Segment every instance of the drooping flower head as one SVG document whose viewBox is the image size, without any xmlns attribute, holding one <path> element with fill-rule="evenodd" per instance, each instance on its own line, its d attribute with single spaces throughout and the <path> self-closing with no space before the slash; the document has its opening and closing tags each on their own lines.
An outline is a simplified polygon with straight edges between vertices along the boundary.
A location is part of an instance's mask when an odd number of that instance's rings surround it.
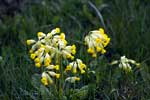
<svg viewBox="0 0 150 100">
<path fill-rule="evenodd" d="M 32 58 L 35 62 L 35 66 L 37 67 L 46 66 L 46 67 L 50 65 L 52 63 L 52 59 L 56 57 L 57 58 L 59 58 L 61 56 L 66 59 L 70 59 L 73 60 L 74 58 L 74 56 L 76 52 L 76 47 L 73 43 L 73 45 L 68 45 L 67 47 L 67 41 L 65 39 L 65 35 L 64 33 L 60 33 L 60 29 L 58 28 L 56 28 L 54 29 L 46 35 L 45 33 L 41 32 L 39 32 L 37 33 L 38 39 L 37 41 L 32 39 L 28 40 L 27 41 L 27 45 L 32 45 L 32 46 L 29 52 L 30 54 L 31 60 Z"/>
<path fill-rule="evenodd" d="M 75 60 L 77 61 L 74 61 L 68 64 L 66 67 L 65 71 L 72 71 L 72 73 L 76 74 L 77 73 L 77 69 L 79 69 L 81 74 L 84 74 L 85 73 L 86 65 L 81 61 L 83 60 L 77 59 Z"/>
<path fill-rule="evenodd" d="M 99 53 L 104 54 L 106 51 L 104 48 L 109 44 L 110 40 L 111 39 L 107 36 L 108 35 L 104 33 L 104 29 L 100 28 L 99 30 L 90 31 L 89 33 L 85 38 L 85 45 L 89 46 L 88 47 L 87 52 L 90 54 L 92 54 L 92 57 L 96 57 L 98 52 L 101 52 Z"/>
<path fill-rule="evenodd" d="M 63 74 L 60 70 L 61 66 L 62 67 L 60 63 L 62 59 L 68 60 L 70 61 L 74 60 L 74 56 L 76 53 L 76 47 L 73 43 L 73 45 L 67 45 L 68 43 L 66 39 L 65 38 L 65 33 L 61 32 L 60 33 L 60 28 L 55 28 L 50 32 L 47 34 L 46 34 L 42 32 L 38 32 L 37 35 L 38 39 L 36 40 L 31 39 L 26 41 L 27 45 L 31 46 L 31 49 L 29 50 L 30 56 L 30 58 L 34 61 L 35 65 L 35 67 L 40 68 L 43 70 L 41 77 L 41 81 L 44 86 L 45 84 L 45 86 L 53 83 L 62 76 L 60 75 Z M 85 71 L 86 65 L 82 63 L 83 62 L 79 59 L 77 59 L 77 60 L 73 62 L 68 65 L 69 66 L 70 66 L 73 73 L 76 73 L 77 69 L 79 69 L 82 75 Z M 67 76 L 66 79 L 68 81 L 72 83 L 72 82 L 79 81 L 80 79 L 79 77 L 73 76 Z M 68 67 L 65 69 L 67 69 L 66 72 L 68 69 Z M 54 79 L 55 78 L 57 79 Z"/>
<path fill-rule="evenodd" d="M 132 71 L 132 67 L 131 64 L 136 66 L 139 67 L 140 65 L 140 63 L 137 63 L 135 60 L 129 59 L 124 56 L 123 56 L 119 59 L 121 60 L 116 60 L 111 63 L 111 65 L 118 64 L 119 64 L 119 68 L 120 68 L 127 72 L 131 72 Z"/>
</svg>

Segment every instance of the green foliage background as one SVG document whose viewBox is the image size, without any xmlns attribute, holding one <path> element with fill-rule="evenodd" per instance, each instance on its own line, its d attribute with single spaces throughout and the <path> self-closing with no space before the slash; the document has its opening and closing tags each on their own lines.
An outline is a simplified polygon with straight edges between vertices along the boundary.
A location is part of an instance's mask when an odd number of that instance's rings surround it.
<svg viewBox="0 0 150 100">
<path fill-rule="evenodd" d="M 77 53 L 80 58 L 87 60 L 91 60 L 85 55 L 81 54 L 85 49 L 77 41 L 83 41 L 84 36 L 90 31 L 101 27 L 105 28 L 106 32 L 111 38 L 111 42 L 107 49 L 108 53 L 98 59 L 98 64 L 94 68 L 97 72 L 96 79 L 92 81 L 92 76 L 89 75 L 91 83 L 90 87 L 89 96 L 84 98 L 85 99 L 89 98 L 89 100 L 95 99 L 96 100 L 104 99 L 105 100 L 145 100 L 150 99 L 150 39 L 150 1 L 148 0 L 84 0 L 37 0 L 33 1 L 27 0 L 21 8 L 21 12 L 16 12 L 14 16 L 10 16 L 4 15 L 0 21 L 0 56 L 4 57 L 0 64 L 0 100 L 8 100 L 12 99 L 17 100 L 26 100 L 32 99 L 36 100 L 41 98 L 39 92 L 32 86 L 31 81 L 31 76 L 37 71 L 33 63 L 29 58 L 28 54 L 28 50 L 26 44 L 26 40 L 31 38 L 35 38 L 37 32 L 39 31 L 48 32 L 55 27 L 59 27 L 67 34 L 67 38 L 71 43 L 75 42 L 78 46 L 77 45 L 78 50 Z M 125 54 L 129 58 L 135 59 L 136 61 L 141 62 L 141 69 L 134 69 L 134 73 L 127 75 L 122 75 L 122 73 L 114 67 L 107 66 L 112 59 L 116 59 Z M 88 79 L 84 79 L 86 85 Z M 76 97 L 73 100 L 80 99 Z"/>
</svg>

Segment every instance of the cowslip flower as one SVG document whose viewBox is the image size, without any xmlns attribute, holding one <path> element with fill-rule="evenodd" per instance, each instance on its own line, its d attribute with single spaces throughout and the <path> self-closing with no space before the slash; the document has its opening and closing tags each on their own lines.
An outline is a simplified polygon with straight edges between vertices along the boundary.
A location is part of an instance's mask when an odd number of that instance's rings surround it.
<svg viewBox="0 0 150 100">
<path fill-rule="evenodd" d="M 47 35 L 42 32 L 38 32 L 37 35 L 39 39 L 43 38 Z"/>
<path fill-rule="evenodd" d="M 73 54 L 74 56 L 76 52 L 76 46 L 74 45 L 68 45 L 67 47 L 67 41 L 65 39 L 65 35 L 64 33 L 60 33 L 60 28 L 56 28 L 54 29 L 46 35 L 46 34 L 42 32 L 38 32 L 37 34 L 38 38 L 37 42 L 36 40 L 29 39 L 31 40 L 27 40 L 27 45 L 32 45 L 31 49 L 29 50 L 30 56 L 30 58 L 34 60 L 35 62 L 35 66 L 39 68 L 42 66 L 46 66 L 46 67 L 50 65 L 53 61 L 51 60 L 55 57 L 58 58 L 62 57 L 66 59 L 70 59 L 73 60 L 74 58 Z"/>
<path fill-rule="evenodd" d="M 47 74 L 49 73 L 43 72 L 42 75 L 41 81 L 43 85 L 53 84 L 53 82 L 52 78 Z"/>
<path fill-rule="evenodd" d="M 58 73 L 56 73 L 52 71 L 44 71 L 42 74 L 41 81 L 43 84 L 44 85 L 53 84 L 53 79 L 51 78 L 55 78 L 54 77 L 58 79 L 60 78 L 60 74 Z"/>
<path fill-rule="evenodd" d="M 76 53 L 76 46 L 74 45 L 70 46 L 67 46 L 63 49 L 66 51 L 71 54 L 75 55 Z"/>
<path fill-rule="evenodd" d="M 111 65 L 118 64 L 119 62 L 119 68 L 120 68 L 126 71 L 127 72 L 131 72 L 132 70 L 131 64 L 132 64 L 138 67 L 140 66 L 140 63 L 137 63 L 135 60 L 129 59 L 124 56 L 123 56 L 119 59 L 121 60 L 116 60 L 111 63 Z"/>
<path fill-rule="evenodd" d="M 44 85 L 48 85 L 48 81 L 47 78 L 43 76 L 41 80 L 41 81 Z"/>
<path fill-rule="evenodd" d="M 35 43 L 37 41 L 30 39 L 32 40 L 28 40 L 26 41 L 27 45 L 30 45 Z"/>
<path fill-rule="evenodd" d="M 76 81 L 80 81 L 80 78 L 75 76 L 74 77 L 70 77 L 66 78 L 65 82 L 66 81 L 67 81 L 71 83 L 75 83 Z"/>
<path fill-rule="evenodd" d="M 75 75 L 77 73 L 77 69 L 79 69 L 81 74 L 84 74 L 85 73 L 86 65 L 81 61 L 83 60 L 77 59 L 75 60 L 77 61 L 74 61 L 68 64 L 66 67 L 65 71 L 72 71 Z"/>
<path fill-rule="evenodd" d="M 56 71 L 58 71 L 60 66 L 58 65 L 50 65 L 46 67 L 45 66 L 45 70 L 42 74 L 41 83 L 42 81 L 43 85 L 53 84 L 54 81 L 53 80 L 54 78 L 59 79 L 60 77 L 60 73 L 56 73 Z"/>
<path fill-rule="evenodd" d="M 51 58 L 49 54 L 47 52 L 44 59 L 44 66 L 47 66 L 45 67 L 49 66 L 51 62 Z"/>
<path fill-rule="evenodd" d="M 52 71 L 48 71 L 49 75 L 53 77 L 60 78 L 60 74 L 56 73 Z"/>
<path fill-rule="evenodd" d="M 53 69 L 58 70 L 59 70 L 60 66 L 58 65 L 50 65 L 45 68 L 51 70 Z"/>
<path fill-rule="evenodd" d="M 104 29 L 100 28 L 99 30 L 90 31 L 88 35 L 86 36 L 84 40 L 85 40 L 85 45 L 89 46 L 88 47 L 87 52 L 90 54 L 92 54 L 92 57 L 96 57 L 98 52 L 100 52 L 102 54 L 106 53 L 106 50 L 104 48 L 109 44 L 110 40 L 110 38 L 104 33 Z"/>
</svg>

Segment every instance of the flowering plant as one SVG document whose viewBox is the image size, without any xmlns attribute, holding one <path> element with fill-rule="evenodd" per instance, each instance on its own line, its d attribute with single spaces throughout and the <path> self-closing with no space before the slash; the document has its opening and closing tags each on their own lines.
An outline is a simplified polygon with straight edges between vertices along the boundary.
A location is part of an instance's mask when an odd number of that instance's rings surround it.
<svg viewBox="0 0 150 100">
<path fill-rule="evenodd" d="M 60 28 L 56 28 L 47 34 L 40 32 L 37 33 L 38 39 L 37 41 L 32 39 L 27 40 L 27 45 L 31 46 L 31 49 L 29 50 L 30 58 L 34 61 L 35 65 L 35 67 L 39 68 L 41 72 L 39 80 L 37 80 L 38 82 L 41 80 L 40 86 L 38 88 L 40 87 L 40 91 L 43 91 L 43 89 L 45 89 L 44 91 L 48 91 L 48 93 L 52 99 L 53 96 L 55 100 L 58 94 L 58 99 L 62 98 L 65 99 L 68 92 L 69 91 L 65 91 L 65 89 L 67 82 L 76 84 L 75 83 L 83 78 L 82 76 L 86 73 L 89 74 L 91 70 L 90 69 L 89 65 L 90 66 L 88 62 L 84 63 L 85 62 L 80 59 L 75 57 L 76 51 L 76 46 L 75 44 L 71 45 L 68 45 L 68 42 L 65 37 L 65 33 L 61 32 Z M 90 31 L 88 35 L 85 36 L 84 40 L 85 44 L 87 47 L 87 52 L 92 55 L 93 58 L 97 58 L 98 54 L 102 55 L 106 53 L 106 51 L 105 47 L 110 43 L 110 39 L 105 32 L 103 28 L 101 28 L 98 30 Z M 127 59 L 124 55 L 120 60 L 116 60 L 111 63 L 113 65 L 119 63 L 119 67 L 126 71 L 126 72 L 130 72 L 131 71 L 131 67 L 129 63 L 135 64 L 135 65 L 139 66 L 139 63 L 136 63 L 136 61 L 129 59 Z M 88 94 L 87 87 L 86 85 L 80 88 L 80 90 L 76 90 L 75 87 L 71 92 L 70 90 L 69 96 L 71 99 L 75 96 L 83 97 L 83 95 Z M 95 73 L 95 70 L 91 72 Z M 32 79 L 35 81 L 36 79 L 37 78 Z M 43 94 L 45 96 L 45 92 Z"/>
</svg>

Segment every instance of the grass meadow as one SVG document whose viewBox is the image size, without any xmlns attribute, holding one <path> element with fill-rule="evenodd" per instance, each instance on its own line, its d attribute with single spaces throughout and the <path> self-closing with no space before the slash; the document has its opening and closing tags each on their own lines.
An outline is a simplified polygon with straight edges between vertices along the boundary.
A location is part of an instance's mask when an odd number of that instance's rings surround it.
<svg viewBox="0 0 150 100">
<path fill-rule="evenodd" d="M 150 32 L 150 0 L 32 0 L 25 0 L 19 11 L 14 12 L 14 15 L 2 15 L 0 18 L 0 56 L 3 58 L 0 58 L 0 100 L 149 100 L 150 98 Z M 95 71 L 95 73 L 87 73 L 81 77 L 83 78 L 74 84 L 71 84 L 64 90 L 66 92 L 60 96 L 58 91 L 58 93 L 53 91 L 53 96 L 50 95 L 50 93 L 45 86 L 42 86 L 42 89 L 38 89 L 38 85 L 41 84 L 32 80 L 38 80 L 38 78 L 34 78 L 33 75 L 41 71 L 35 67 L 33 61 L 31 60 L 28 52 L 29 48 L 26 44 L 26 40 L 31 38 L 36 40 L 37 32 L 41 31 L 47 33 L 55 27 L 60 27 L 62 31 L 66 33 L 66 38 L 70 44 L 76 44 L 77 49 L 76 57 L 81 58 L 91 70 Z M 101 27 L 103 28 L 107 34 L 111 39 L 109 45 L 105 49 L 108 51 L 103 55 L 99 54 L 95 60 L 90 55 L 85 52 L 88 49 L 80 42 L 84 41 L 84 37 L 88 34 L 89 31 L 95 30 Z M 110 63 L 114 60 L 119 59 L 125 54 L 127 58 L 131 58 L 140 63 L 140 68 L 136 68 L 134 67 L 130 73 L 125 73 L 115 65 L 111 66 Z"/>
</svg>

